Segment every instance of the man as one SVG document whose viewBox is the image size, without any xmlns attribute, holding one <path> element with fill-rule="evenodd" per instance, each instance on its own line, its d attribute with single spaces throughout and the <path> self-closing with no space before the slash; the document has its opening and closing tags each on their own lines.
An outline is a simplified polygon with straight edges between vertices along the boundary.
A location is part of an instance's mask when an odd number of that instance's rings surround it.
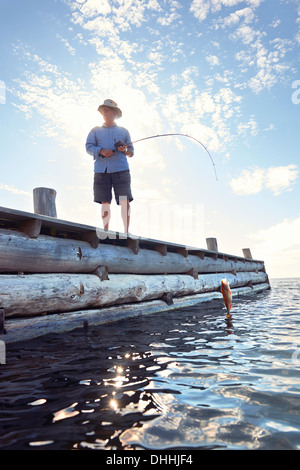
<svg viewBox="0 0 300 470">
<path fill-rule="evenodd" d="M 131 180 L 128 162 L 126 157 L 132 157 L 134 153 L 129 132 L 124 128 L 116 125 L 115 120 L 122 116 L 122 112 L 118 107 L 117 103 L 110 99 L 106 99 L 103 104 L 98 107 L 98 111 L 102 114 L 105 123 L 100 127 L 96 127 L 91 130 L 87 138 L 86 145 L 86 151 L 94 157 L 94 201 L 103 205 L 101 213 L 104 229 L 108 231 L 111 214 L 110 208 L 112 197 L 112 188 L 113 188 L 117 204 L 121 206 L 121 216 L 123 221 L 125 234 L 129 232 L 130 212 L 130 203 L 133 199 L 131 191 Z M 119 146 L 115 149 L 115 144 L 119 141 Z"/>
</svg>

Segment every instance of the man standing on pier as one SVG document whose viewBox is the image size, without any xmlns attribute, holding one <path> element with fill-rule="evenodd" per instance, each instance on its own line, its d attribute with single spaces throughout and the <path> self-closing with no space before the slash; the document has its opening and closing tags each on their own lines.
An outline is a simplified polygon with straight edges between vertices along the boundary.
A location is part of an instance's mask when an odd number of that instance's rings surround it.
<svg viewBox="0 0 300 470">
<path fill-rule="evenodd" d="M 131 191 L 131 180 L 128 162 L 126 157 L 132 157 L 134 153 L 129 132 L 124 128 L 116 125 L 115 120 L 122 116 L 122 112 L 118 107 L 117 103 L 110 99 L 106 99 L 103 104 L 99 106 L 98 110 L 102 115 L 105 123 L 100 127 L 96 127 L 91 130 L 86 141 L 86 151 L 94 157 L 94 201 L 103 205 L 101 213 L 103 222 L 103 226 L 105 230 L 109 230 L 109 223 L 111 214 L 110 209 L 112 198 L 112 188 L 113 188 L 117 204 L 121 206 L 121 215 L 124 226 L 124 232 L 128 233 L 129 229 L 130 213 L 130 203 L 133 199 Z"/>
</svg>

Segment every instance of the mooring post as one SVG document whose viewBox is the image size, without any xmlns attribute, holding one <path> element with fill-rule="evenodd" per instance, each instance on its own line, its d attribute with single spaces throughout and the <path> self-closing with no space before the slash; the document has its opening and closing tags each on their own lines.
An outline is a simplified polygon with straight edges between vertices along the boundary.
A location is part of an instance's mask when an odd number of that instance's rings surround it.
<svg viewBox="0 0 300 470">
<path fill-rule="evenodd" d="M 207 248 L 207 249 L 211 251 L 218 252 L 218 250 L 217 239 L 215 238 L 206 238 Z"/>
<path fill-rule="evenodd" d="M 241 251 L 243 251 L 244 258 L 250 259 L 254 259 L 252 257 L 251 250 L 249 248 L 245 248 Z"/>
<path fill-rule="evenodd" d="M 34 213 L 48 216 L 57 218 L 57 216 L 55 200 L 56 196 L 56 192 L 54 189 L 42 187 L 38 187 L 33 190 L 33 195 Z"/>
</svg>

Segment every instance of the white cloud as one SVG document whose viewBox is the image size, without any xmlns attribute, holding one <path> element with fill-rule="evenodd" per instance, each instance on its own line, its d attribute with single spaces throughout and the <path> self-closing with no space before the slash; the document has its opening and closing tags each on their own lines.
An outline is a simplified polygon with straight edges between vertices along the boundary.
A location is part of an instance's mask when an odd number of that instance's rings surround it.
<svg viewBox="0 0 300 470">
<path fill-rule="evenodd" d="M 98 35 L 105 34 L 114 35 L 118 35 L 119 30 L 124 31 L 130 30 L 133 25 L 139 27 L 146 21 L 145 14 L 147 10 L 162 11 L 159 3 L 155 0 L 129 0 L 122 2 L 116 0 L 109 2 L 106 0 L 88 0 L 84 3 L 81 1 L 66 0 L 73 11 L 73 22 L 82 26 Z"/>
<path fill-rule="evenodd" d="M 10 192 L 14 194 L 19 195 L 31 197 L 32 195 L 33 194 L 27 191 L 21 190 L 17 188 L 14 186 L 9 185 L 0 183 L 0 190 L 2 190 Z"/>
<path fill-rule="evenodd" d="M 109 98 L 115 99 L 123 111 L 122 125 L 128 128 L 133 140 L 153 134 L 153 128 L 159 133 L 162 129 L 162 124 L 155 100 L 148 102 L 145 91 L 158 96 L 160 91 L 154 80 L 154 74 L 147 68 L 146 64 L 141 64 L 142 74 L 137 74 L 125 67 L 125 63 L 115 52 L 111 53 L 109 58 L 101 56 L 96 62 L 89 64 L 89 81 L 76 79 L 58 67 L 27 51 L 21 51 L 21 58 L 26 53 L 26 59 L 30 64 L 29 70 L 35 69 L 33 72 L 26 71 L 23 79 L 15 80 L 16 86 L 12 93 L 19 100 L 13 104 L 26 114 L 26 118 L 30 118 L 36 113 L 44 119 L 38 130 L 41 136 L 55 137 L 62 146 L 72 148 L 75 152 L 78 172 L 88 164 L 88 160 L 81 157 L 85 154 L 84 145 L 87 135 L 91 128 L 102 123 L 102 119 L 97 110 L 98 106 L 104 99 Z M 157 147 L 157 143 L 151 143 L 151 150 L 148 146 L 143 149 L 143 159 L 138 160 L 137 164 L 140 169 L 154 166 L 159 169 L 164 168 L 164 159 Z M 147 119 L 140 118 L 147 115 Z"/>
<path fill-rule="evenodd" d="M 177 131 L 184 132 L 199 138 L 212 151 L 220 151 L 233 139 L 232 124 L 230 118 L 240 114 L 240 108 L 241 96 L 237 95 L 227 84 L 228 80 L 220 77 L 215 78 L 225 86 L 214 91 L 210 85 L 205 89 L 199 89 L 198 85 L 199 68 L 189 66 L 181 73 L 172 75 L 171 82 L 176 89 L 165 95 L 164 104 L 162 111 L 168 122 Z M 192 103 L 192 105 L 187 107 L 187 103 Z"/>
<path fill-rule="evenodd" d="M 209 1 L 199 0 L 193 0 L 191 5 L 190 10 L 199 21 L 201 21 L 205 20 L 208 15 L 210 11 L 211 6 Z"/>
<path fill-rule="evenodd" d="M 111 12 L 111 8 L 108 0 L 85 0 L 87 1 L 82 0 L 78 0 L 78 1 L 73 2 L 74 6 L 74 8 L 78 8 L 84 16 L 88 17 L 92 17 L 98 15 L 105 15 L 110 13 Z"/>
<path fill-rule="evenodd" d="M 165 13 L 156 0 L 148 1 L 129 0 L 125 2 L 100 0 L 65 1 L 71 6 L 73 22 L 86 29 L 85 39 L 96 49 L 98 59 L 89 64 L 89 78 L 85 82 L 75 79 L 57 66 L 28 51 L 22 53 L 38 67 L 35 72 L 26 72 L 24 79 L 17 82 L 19 89 L 14 91 L 20 100 L 16 105 L 30 117 L 36 110 L 47 122 L 41 129 L 46 136 L 57 136 L 62 144 L 79 148 L 86 136 L 88 129 L 97 123 L 90 110 L 96 110 L 99 99 L 114 98 L 126 111 L 123 122 L 135 131 L 136 138 L 153 134 L 153 128 L 158 133 L 163 130 L 163 122 L 160 117 L 161 112 L 167 119 L 168 130 L 196 134 L 211 151 L 218 151 L 232 140 L 234 133 L 256 135 L 259 127 L 253 117 L 232 131 L 233 117 L 240 116 L 241 96 L 237 95 L 231 85 L 234 73 L 227 70 L 221 76 L 218 72 L 214 76 L 214 83 L 223 87 L 213 89 L 212 83 L 207 83 L 207 89 L 199 89 L 200 66 L 190 66 L 171 76 L 173 88 L 164 94 L 164 108 L 160 103 L 161 89 L 158 74 L 166 60 L 175 60 L 184 50 L 184 43 L 176 42 L 168 35 L 159 38 L 148 47 L 143 43 L 124 40 L 122 32 L 141 25 L 147 18 L 146 11 L 157 12 L 157 19 L 165 18 Z M 240 51 L 237 57 L 241 62 L 249 62 L 249 56 L 255 51 L 256 59 L 253 63 L 259 72 L 247 83 L 255 91 L 274 83 L 275 67 L 279 67 L 278 61 L 286 52 L 289 44 L 274 39 L 272 55 L 262 44 L 263 35 L 250 27 L 250 23 L 254 23 L 254 10 L 263 0 L 247 0 L 246 7 L 229 14 L 219 26 L 237 28 L 234 33 L 250 48 L 250 52 Z M 218 12 L 223 8 L 240 6 L 242 0 L 194 0 L 191 7 L 201 15 Z M 261 184 L 258 171 L 254 194 L 262 184 L 275 193 L 282 190 L 274 171 L 267 179 L 265 173 Z M 149 157 L 144 162 L 161 164 L 162 159 L 159 153 L 149 152 Z M 177 1 L 168 2 L 169 12 L 176 15 L 181 6 Z M 218 55 L 206 55 L 206 61 L 213 66 L 219 65 Z M 57 34 L 58 39 L 72 52 L 70 44 Z M 233 186 L 238 192 L 240 177 L 233 180 Z M 136 51 L 142 52 L 143 58 L 137 59 Z M 290 185 L 291 172 L 290 168 L 287 177 Z M 141 121 L 141 115 L 147 116 L 147 121 Z M 193 102 L 193 106 L 186 105 Z"/>
<path fill-rule="evenodd" d="M 258 24 L 262 24 L 256 10 L 264 0 L 245 0 L 243 3 L 242 0 L 193 0 L 190 10 L 199 21 L 204 21 L 210 14 L 214 15 L 220 12 L 222 13 L 210 22 L 210 28 L 215 30 L 222 29 L 228 30 L 228 38 L 241 45 L 240 50 L 234 55 L 240 64 L 239 69 L 243 78 L 247 72 L 247 77 L 243 82 L 237 85 L 238 88 L 250 88 L 256 95 L 265 89 L 271 89 L 277 82 L 285 80 L 286 74 L 292 70 L 292 66 L 284 62 L 287 52 L 291 51 L 295 46 L 295 41 L 285 39 L 280 37 L 270 40 L 267 32 Z M 273 29 L 279 26 L 280 22 L 277 17 L 269 27 Z M 300 42 L 300 34 L 299 28 L 295 35 L 296 42 Z M 300 7 L 298 7 L 298 17 L 295 22 L 300 24 Z M 228 8 L 235 9 L 227 15 Z M 207 60 L 214 66 L 213 58 Z M 245 7 L 240 9 L 241 3 L 247 4 Z"/>
<path fill-rule="evenodd" d="M 279 195 L 283 191 L 292 189 L 293 184 L 296 180 L 298 176 L 297 166 L 292 164 L 287 166 L 272 167 L 268 169 L 266 176 L 266 187 L 272 191 L 275 195 Z"/>
<path fill-rule="evenodd" d="M 246 136 L 250 134 L 250 135 L 254 136 L 258 134 L 258 125 L 253 116 L 252 116 L 247 123 L 239 123 L 237 127 L 237 128 L 239 135 L 241 135 Z"/>
<path fill-rule="evenodd" d="M 284 219 L 280 222 L 266 229 L 260 230 L 255 234 L 251 234 L 251 238 L 260 241 L 261 245 L 263 245 L 266 252 L 273 252 L 274 250 L 279 252 L 288 250 L 293 249 L 297 246 L 300 251 L 300 240 L 299 236 L 300 230 L 300 217 L 298 217 L 294 219 Z"/>
<path fill-rule="evenodd" d="M 62 37 L 58 34 L 56 35 L 57 39 L 58 39 L 62 42 L 70 53 L 71 55 L 75 55 L 75 50 L 70 44 L 67 39 L 66 39 Z"/>
<path fill-rule="evenodd" d="M 266 265 L 266 270 L 270 275 L 271 272 L 273 277 L 285 277 L 300 276 L 299 260 L 300 254 L 300 240 L 299 236 L 300 230 L 300 216 L 293 219 L 285 219 L 265 229 L 260 230 L 256 233 L 250 234 L 249 238 L 255 241 L 256 245 L 253 248 L 253 254 L 255 251 L 255 258 L 264 259 Z"/>
<path fill-rule="evenodd" d="M 242 30 L 238 30 L 233 33 L 232 37 L 237 38 L 239 34 L 245 45 L 248 46 L 247 50 L 241 50 L 235 54 L 235 58 L 239 61 L 245 72 L 253 73 L 252 77 L 248 78 L 243 84 L 237 86 L 241 88 L 249 87 L 256 95 L 265 89 L 270 89 L 278 82 L 286 79 L 286 74 L 293 69 L 290 64 L 284 62 L 286 55 L 293 47 L 292 41 L 286 39 L 278 38 L 268 41 L 263 42 L 266 35 L 266 33 L 245 28 Z"/>
<path fill-rule="evenodd" d="M 46 124 L 41 126 L 40 133 L 50 137 L 54 136 L 58 137 L 62 145 L 75 147 L 77 148 L 79 141 L 79 137 L 86 127 L 86 125 L 89 121 L 88 113 L 92 104 L 92 100 L 88 93 L 84 91 L 83 83 L 79 79 L 74 80 L 67 74 L 60 71 L 58 67 L 47 62 L 36 55 L 27 55 L 27 59 L 35 63 L 37 67 L 36 72 L 31 72 L 27 71 L 24 75 L 24 79 L 16 79 L 15 81 L 17 88 L 13 91 L 15 96 L 20 100 L 21 104 L 15 103 L 15 106 L 26 112 L 27 117 L 31 117 L 34 112 L 38 112 L 43 118 Z"/>
<path fill-rule="evenodd" d="M 240 195 L 244 195 L 257 194 L 263 189 L 263 185 L 265 173 L 266 172 L 262 169 L 257 168 L 253 170 L 243 170 L 240 176 L 231 180 L 230 185 L 234 193 Z"/>
<path fill-rule="evenodd" d="M 250 8 L 248 7 L 241 10 L 237 10 L 226 17 L 223 18 L 218 20 L 215 26 L 217 30 L 220 26 L 223 29 L 236 25 L 241 21 L 244 21 L 245 25 L 250 23 L 254 20 L 255 16 L 254 11 Z"/>
<path fill-rule="evenodd" d="M 169 26 L 180 18 L 180 16 L 177 12 L 173 11 L 173 12 L 168 13 L 164 16 L 157 19 L 157 23 L 158 23 L 163 26 Z"/>
<path fill-rule="evenodd" d="M 168 131 L 173 129 L 179 132 L 190 127 L 199 133 L 211 150 L 215 151 L 220 150 L 233 139 L 232 118 L 240 114 L 241 97 L 234 92 L 231 83 L 233 71 L 225 71 L 223 77 L 216 73 L 214 79 L 215 84 L 223 83 L 222 88 L 212 90 L 207 81 L 207 89 L 199 89 L 200 67 L 191 66 L 177 74 L 172 75 L 173 89 L 163 95 L 165 104 L 163 110 L 159 102 L 161 90 L 158 74 L 166 60 L 173 61 L 177 59 L 184 49 L 184 43 L 175 42 L 169 35 L 158 39 L 149 47 L 142 43 L 125 41 L 121 32 L 139 26 L 147 19 L 146 11 L 156 12 L 159 18 L 165 18 L 163 10 L 156 0 L 150 2 L 133 0 L 125 2 L 114 1 L 79 0 L 70 2 L 65 0 L 71 6 L 73 22 L 81 26 L 87 31 L 85 38 L 95 49 L 98 55 L 97 61 L 89 64 L 90 75 L 89 82 L 80 82 L 48 62 L 29 52 L 27 57 L 35 61 L 40 69 L 34 73 L 27 73 L 25 80 L 18 81 L 19 89 L 16 93 L 20 99 L 19 108 L 27 112 L 28 118 L 35 109 L 44 117 L 47 123 L 42 130 L 49 136 L 57 135 L 65 145 L 78 146 L 92 120 L 91 109 L 96 109 L 97 101 L 102 98 L 111 97 L 126 109 L 126 119 L 135 131 L 138 137 L 151 134 L 154 127 L 158 133 L 162 130 L 163 123 L 158 115 L 162 112 L 167 118 Z M 239 25 L 246 39 L 247 32 L 256 33 L 247 25 L 253 21 L 253 9 L 262 2 L 248 0 L 246 8 L 240 9 L 226 17 L 228 25 Z M 236 0 L 208 1 L 193 1 L 194 7 L 198 6 L 200 10 L 206 5 L 213 14 L 223 8 L 237 6 L 242 2 Z M 259 127 L 252 116 L 248 122 L 238 125 L 237 131 L 240 135 L 247 133 L 255 136 Z M 262 71 L 250 82 L 250 86 L 257 90 L 270 75 L 263 75 L 266 70 L 265 63 L 262 56 L 262 63 L 257 62 Z M 205 57 L 210 66 L 219 66 L 219 57 L 212 54 Z M 177 2 L 173 1 L 168 4 L 170 12 L 176 14 L 182 6 Z M 147 109 L 147 122 L 142 122 L 137 116 L 145 115 Z M 137 60 L 137 51 L 143 52 L 143 59 Z M 120 28 L 120 20 L 124 16 L 124 25 Z M 187 110 L 187 103 L 195 104 Z M 247 59 L 244 55 L 239 57 L 241 61 Z M 199 118 L 206 121 L 199 124 Z M 152 97 L 149 102 L 148 95 Z"/>
<path fill-rule="evenodd" d="M 0 104 L 5 104 L 6 102 L 6 89 L 5 82 L 1 80 L 0 81 Z"/>
<path fill-rule="evenodd" d="M 295 37 L 297 43 L 300 44 L 300 6 L 298 6 L 297 10 L 297 14 L 296 23 L 298 26 L 298 27 Z"/>
<path fill-rule="evenodd" d="M 208 65 L 214 66 L 219 65 L 219 58 L 217 56 L 213 55 L 209 55 L 207 56 L 206 57 L 206 61 L 210 64 Z"/>
<path fill-rule="evenodd" d="M 215 13 L 219 12 L 222 8 L 227 7 L 233 7 L 238 5 L 241 3 L 246 3 L 249 7 L 253 8 L 257 8 L 265 0 L 193 0 L 191 5 L 190 10 L 199 21 L 204 21 L 210 12 Z"/>
<path fill-rule="evenodd" d="M 216 104 L 212 95 L 207 91 L 205 91 L 200 94 L 195 100 L 195 107 L 199 112 L 202 116 L 206 113 L 212 113 L 214 112 L 216 108 Z"/>
<path fill-rule="evenodd" d="M 231 180 L 230 185 L 234 193 L 240 195 L 246 195 L 257 194 L 264 189 L 268 189 L 273 192 L 274 195 L 278 196 L 284 191 L 291 190 L 298 176 L 298 170 L 296 165 L 291 164 L 286 166 L 272 167 L 267 169 L 257 168 L 250 170 L 244 169 L 240 176 Z"/>
<path fill-rule="evenodd" d="M 245 44 L 249 44 L 254 41 L 258 34 L 254 29 L 249 26 L 244 24 L 236 29 L 236 31 L 230 35 L 230 38 L 234 40 L 239 40 L 239 39 Z"/>
<path fill-rule="evenodd" d="M 279 18 L 275 18 L 277 19 L 274 19 L 271 25 L 271 27 L 276 28 L 281 24 L 281 20 Z"/>
</svg>

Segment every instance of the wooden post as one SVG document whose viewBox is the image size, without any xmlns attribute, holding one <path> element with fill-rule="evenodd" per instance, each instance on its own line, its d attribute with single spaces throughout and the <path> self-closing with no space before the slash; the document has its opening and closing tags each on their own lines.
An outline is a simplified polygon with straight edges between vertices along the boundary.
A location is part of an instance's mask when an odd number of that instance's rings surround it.
<svg viewBox="0 0 300 470">
<path fill-rule="evenodd" d="M 217 239 L 215 238 L 206 238 L 207 248 L 208 250 L 218 252 L 218 250 Z"/>
<path fill-rule="evenodd" d="M 249 248 L 245 248 L 241 251 L 243 251 L 244 258 L 251 259 L 253 259 L 252 256 L 251 252 Z"/>
<path fill-rule="evenodd" d="M 48 216 L 57 218 L 57 215 L 55 201 L 56 196 L 56 192 L 54 189 L 39 187 L 33 190 L 34 213 Z"/>
<path fill-rule="evenodd" d="M 21 223 L 20 226 L 21 229 L 23 233 L 27 234 L 28 236 L 32 238 L 36 238 L 39 236 L 41 229 L 42 225 L 42 221 L 37 219 L 30 219 L 32 220 L 27 220 Z"/>
</svg>

